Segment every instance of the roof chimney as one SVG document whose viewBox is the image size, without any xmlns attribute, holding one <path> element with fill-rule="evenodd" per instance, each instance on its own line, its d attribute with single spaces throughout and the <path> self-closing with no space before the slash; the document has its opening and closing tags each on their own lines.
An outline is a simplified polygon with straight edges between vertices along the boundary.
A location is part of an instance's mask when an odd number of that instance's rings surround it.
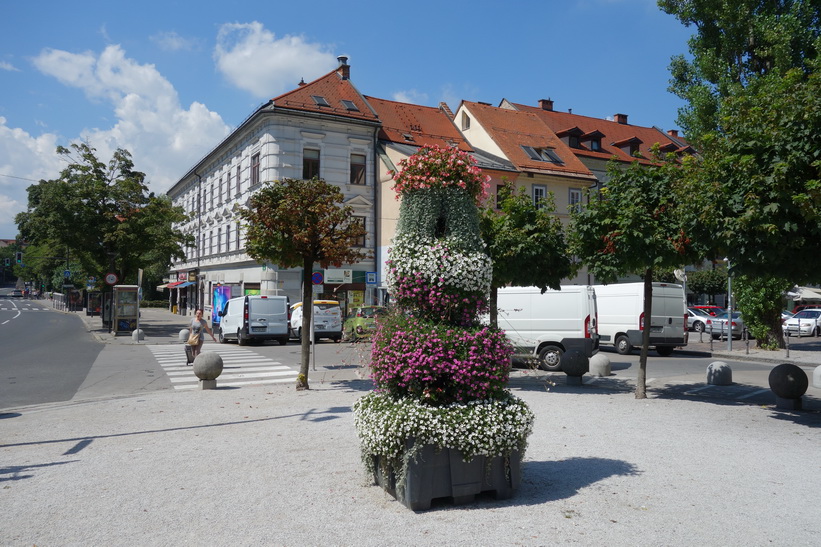
<svg viewBox="0 0 821 547">
<path fill-rule="evenodd" d="M 620 124 L 625 124 L 625 126 L 628 122 L 627 123 L 628 116 L 625 114 L 620 114 L 618 113 L 614 115 L 614 121 L 615 121 Z"/>
<path fill-rule="evenodd" d="M 339 62 L 338 70 L 337 71 L 343 80 L 348 80 L 350 77 L 350 67 L 347 62 L 349 57 L 345 56 L 338 56 L 337 58 Z"/>
<path fill-rule="evenodd" d="M 667 131 L 667 134 L 672 137 L 678 137 L 678 130 L 674 129 L 672 129 Z"/>
<path fill-rule="evenodd" d="M 541 99 L 538 101 L 541 109 L 549 111 L 553 111 L 553 101 L 550 99 Z"/>
</svg>

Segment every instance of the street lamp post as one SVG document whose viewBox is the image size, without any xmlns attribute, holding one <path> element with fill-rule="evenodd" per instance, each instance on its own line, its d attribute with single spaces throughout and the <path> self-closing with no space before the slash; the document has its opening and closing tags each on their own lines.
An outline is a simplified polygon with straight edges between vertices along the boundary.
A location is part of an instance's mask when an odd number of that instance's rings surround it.
<svg viewBox="0 0 821 547">
<path fill-rule="evenodd" d="M 728 317 L 727 319 L 728 335 L 728 351 L 732 353 L 732 319 L 733 315 L 732 292 L 732 280 L 730 272 L 731 267 L 731 263 L 730 259 L 725 257 L 724 260 L 727 264 L 728 286 L 728 309 L 727 313 Z"/>
</svg>

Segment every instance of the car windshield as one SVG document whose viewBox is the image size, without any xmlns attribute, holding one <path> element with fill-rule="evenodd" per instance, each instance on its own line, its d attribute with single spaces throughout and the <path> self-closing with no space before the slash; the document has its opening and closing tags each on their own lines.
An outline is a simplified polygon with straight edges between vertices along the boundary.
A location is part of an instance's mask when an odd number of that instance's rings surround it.
<svg viewBox="0 0 821 547">
<path fill-rule="evenodd" d="M 802 310 L 793 316 L 793 318 L 802 319 L 814 319 L 821 315 L 821 310 Z"/>
<path fill-rule="evenodd" d="M 384 311 L 382 308 L 361 308 L 361 316 L 368 318 L 376 317 L 382 315 Z"/>
<path fill-rule="evenodd" d="M 705 316 L 709 316 L 710 314 L 704 310 L 702 309 L 690 309 L 689 311 L 695 315 Z"/>
<path fill-rule="evenodd" d="M 715 319 L 719 319 L 726 320 L 728 319 L 728 314 L 729 313 L 725 312 L 715 316 Z M 733 312 L 732 317 L 733 319 L 737 319 L 740 318 L 740 312 Z"/>
</svg>

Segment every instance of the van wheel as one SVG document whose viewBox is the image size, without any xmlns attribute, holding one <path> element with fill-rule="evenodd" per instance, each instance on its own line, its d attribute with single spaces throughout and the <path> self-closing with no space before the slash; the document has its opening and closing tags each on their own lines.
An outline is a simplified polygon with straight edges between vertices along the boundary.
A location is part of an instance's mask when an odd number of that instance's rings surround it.
<svg viewBox="0 0 821 547">
<path fill-rule="evenodd" d="M 656 350 L 659 355 L 663 357 L 667 357 L 673 354 L 674 348 L 671 346 L 662 346 L 660 347 L 656 347 Z"/>
<path fill-rule="evenodd" d="M 540 360 L 539 365 L 543 370 L 552 371 L 561 371 L 561 357 L 563 352 L 560 347 L 553 345 L 546 345 L 540 350 L 539 355 Z"/>
<path fill-rule="evenodd" d="M 241 329 L 237 331 L 237 337 L 238 345 L 240 346 L 244 346 L 248 345 L 248 338 L 244 336 Z"/>
<path fill-rule="evenodd" d="M 335 343 L 340 343 L 340 342 L 342 338 L 341 336 L 337 336 L 332 338 Z"/>
<path fill-rule="evenodd" d="M 633 348 L 632 344 L 630 343 L 629 338 L 625 335 L 621 335 L 615 340 L 615 345 L 617 352 L 621 355 L 626 355 L 630 354 Z"/>
<path fill-rule="evenodd" d="M 219 343 L 224 344 L 226 343 L 226 339 L 225 339 L 223 331 L 221 327 L 218 333 L 218 339 Z"/>
<path fill-rule="evenodd" d="M 279 345 L 283 346 L 287 345 L 288 341 L 288 340 L 287 336 L 286 338 L 282 338 L 278 339 Z"/>
</svg>

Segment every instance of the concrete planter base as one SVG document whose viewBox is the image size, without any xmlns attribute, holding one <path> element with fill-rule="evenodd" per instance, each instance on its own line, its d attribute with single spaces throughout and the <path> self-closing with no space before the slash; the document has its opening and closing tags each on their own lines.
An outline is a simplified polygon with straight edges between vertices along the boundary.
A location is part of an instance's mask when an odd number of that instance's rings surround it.
<svg viewBox="0 0 821 547">
<path fill-rule="evenodd" d="M 514 452 L 508 457 L 495 457 L 489 460 L 483 456 L 478 456 L 469 462 L 465 462 L 460 451 L 453 449 L 439 449 L 432 445 L 423 445 L 417 454 L 409 459 L 404 475 L 405 488 L 397 488 L 395 471 L 383 462 L 379 456 L 374 456 L 374 482 L 411 510 L 417 511 L 428 510 L 431 506 L 431 501 L 438 498 L 450 498 L 454 504 L 460 505 L 473 502 L 476 495 L 483 492 L 492 492 L 497 500 L 511 498 L 521 483 L 521 460 L 518 452 Z M 408 450 L 414 446 L 410 440 Z"/>
</svg>

